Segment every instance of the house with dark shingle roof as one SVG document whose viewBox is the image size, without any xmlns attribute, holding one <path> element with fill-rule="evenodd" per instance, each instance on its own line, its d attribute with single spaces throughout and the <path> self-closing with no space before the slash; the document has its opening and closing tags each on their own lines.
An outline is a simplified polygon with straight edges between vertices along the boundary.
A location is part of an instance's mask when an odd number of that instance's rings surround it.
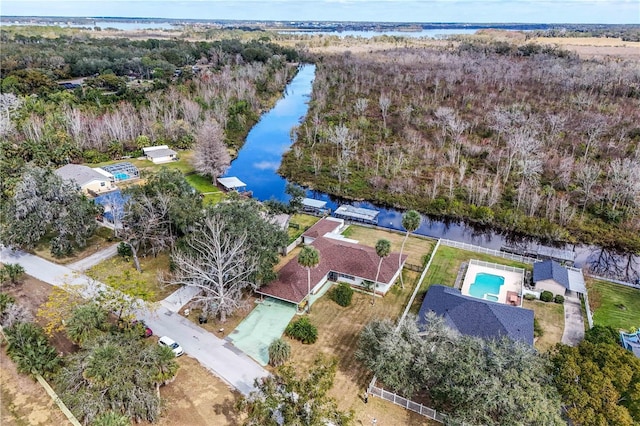
<svg viewBox="0 0 640 426">
<path fill-rule="evenodd" d="M 447 325 L 462 334 L 487 339 L 496 339 L 504 336 L 516 341 L 521 341 L 533 345 L 534 339 L 533 327 L 534 319 L 534 314 L 532 310 L 462 295 L 458 289 L 441 285 L 431 285 L 428 290 L 419 312 L 418 319 L 419 324 L 426 324 L 426 314 L 431 311 L 444 318 Z"/>
<path fill-rule="evenodd" d="M 542 291 L 546 290 L 551 292 L 555 295 L 560 295 L 565 296 L 567 290 L 579 293 L 586 293 L 582 273 L 573 269 L 569 270 L 553 260 L 544 260 L 546 261 L 533 263 L 533 281 L 536 289 Z"/>
<path fill-rule="evenodd" d="M 327 281 L 344 282 L 357 287 L 364 287 L 364 281 L 375 281 L 380 259 L 377 255 L 374 248 L 362 245 L 352 240 L 338 238 L 337 234 L 330 232 L 341 226 L 342 222 L 324 219 L 324 223 L 317 222 L 317 229 L 309 234 L 316 236 L 310 244 L 319 252 L 320 261 L 318 265 L 310 270 L 311 282 L 311 294 L 317 293 Z M 298 264 L 295 257 L 279 270 L 277 279 L 256 291 L 257 293 L 293 303 L 299 304 L 306 299 L 308 290 L 307 270 Z M 399 264 L 399 253 L 395 252 L 383 259 L 375 288 L 376 294 L 385 295 L 398 277 L 408 256 L 404 253 Z M 316 231 L 326 228 L 329 232 L 325 235 L 317 236 Z"/>
</svg>

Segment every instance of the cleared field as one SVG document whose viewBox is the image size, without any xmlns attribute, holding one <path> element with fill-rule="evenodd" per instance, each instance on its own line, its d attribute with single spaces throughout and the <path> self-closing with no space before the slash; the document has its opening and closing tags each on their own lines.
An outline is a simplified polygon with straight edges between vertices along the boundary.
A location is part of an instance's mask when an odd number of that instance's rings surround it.
<svg viewBox="0 0 640 426">
<path fill-rule="evenodd" d="M 107 284 L 111 280 L 127 281 L 132 279 L 144 281 L 145 285 L 145 294 L 138 296 L 149 302 L 154 302 L 162 300 L 170 294 L 178 289 L 178 286 L 168 286 L 162 283 L 159 278 L 159 274 L 169 272 L 169 253 L 162 253 L 155 256 L 141 257 L 140 261 L 142 273 L 140 273 L 136 270 L 132 260 L 117 256 L 102 262 L 87 271 L 87 275 L 97 280 Z"/>
<path fill-rule="evenodd" d="M 640 327 L 640 290 L 603 281 L 586 278 L 590 307 L 593 313 L 594 324 L 606 326 L 610 326 L 616 329 L 629 330 L 633 327 Z"/>
<path fill-rule="evenodd" d="M 557 343 L 561 342 L 564 329 L 564 309 L 562 304 L 551 303 L 547 303 L 540 301 L 533 301 L 523 300 L 523 308 L 534 310 L 535 317 L 543 331 L 543 335 L 535 339 L 534 346 L 541 352 L 546 352 Z"/>
<path fill-rule="evenodd" d="M 432 284 L 440 284 L 449 286 L 453 286 L 454 284 L 462 263 L 474 259 L 531 270 L 533 266 L 495 256 L 463 250 L 441 245 L 436 253 L 433 261 L 412 306 L 411 311 L 417 314 L 428 289 Z"/>
<path fill-rule="evenodd" d="M 391 248 L 392 252 L 399 252 L 405 235 L 404 234 L 375 228 L 371 228 L 355 225 L 351 225 L 342 233 L 345 237 L 353 239 L 366 246 L 375 247 L 377 241 L 382 238 L 389 240 L 391 243 Z M 405 245 L 403 253 L 408 255 L 407 264 L 422 265 L 424 256 L 430 254 L 435 244 L 435 240 L 427 239 L 410 235 Z"/>
<path fill-rule="evenodd" d="M 410 297 L 419 275 L 415 272 L 405 271 L 405 289 L 403 290 L 396 284 L 385 297 L 376 299 L 375 305 L 371 305 L 371 295 L 357 292 L 354 293 L 352 304 L 345 308 L 338 305 L 326 295 L 316 302 L 309 317 L 312 323 L 318 327 L 319 333 L 318 341 L 312 345 L 303 345 L 295 340 L 287 339 L 292 345 L 292 357 L 290 362 L 301 371 L 311 366 L 314 358 L 319 353 L 339 358 L 338 369 L 330 395 L 337 400 L 339 408 L 343 410 L 354 410 L 356 424 L 369 425 L 375 417 L 380 425 L 423 425 L 436 424 L 419 415 L 377 398 L 370 397 L 368 404 L 364 404 L 362 396 L 372 376 L 355 358 L 355 354 L 359 334 L 365 324 L 375 319 L 388 318 L 395 321 L 401 314 Z"/>
</svg>

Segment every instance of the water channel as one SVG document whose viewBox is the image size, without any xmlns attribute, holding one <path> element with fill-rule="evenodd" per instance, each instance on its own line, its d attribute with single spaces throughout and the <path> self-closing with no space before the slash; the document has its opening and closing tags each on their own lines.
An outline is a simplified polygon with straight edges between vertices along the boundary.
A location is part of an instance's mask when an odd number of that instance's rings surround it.
<svg viewBox="0 0 640 426">
<path fill-rule="evenodd" d="M 286 180 L 277 173 L 283 155 L 290 147 L 292 143 L 290 135 L 291 128 L 303 120 L 308 108 L 315 71 L 315 65 L 304 65 L 287 87 L 283 96 L 269 112 L 265 113 L 249 133 L 244 145 L 224 176 L 235 176 L 247 184 L 247 189 L 253 192 L 253 196 L 262 201 L 273 199 L 286 202 L 289 196 L 285 194 Z M 453 240 L 499 250 L 502 245 L 512 245 L 523 240 L 523 236 L 507 235 L 486 227 L 478 227 L 462 222 L 440 220 L 425 216 L 422 225 L 415 233 L 422 235 Z M 640 257 L 626 253 L 617 253 L 597 247 L 581 245 L 565 247 L 576 252 L 575 267 L 587 265 L 595 273 L 633 282 L 640 279 Z M 348 202 L 317 191 L 307 190 L 307 197 L 327 201 L 327 205 L 333 212 L 339 205 L 348 204 L 358 207 L 379 210 L 378 226 L 392 229 L 401 230 L 402 211 L 396 209 L 380 207 L 368 202 Z"/>
</svg>

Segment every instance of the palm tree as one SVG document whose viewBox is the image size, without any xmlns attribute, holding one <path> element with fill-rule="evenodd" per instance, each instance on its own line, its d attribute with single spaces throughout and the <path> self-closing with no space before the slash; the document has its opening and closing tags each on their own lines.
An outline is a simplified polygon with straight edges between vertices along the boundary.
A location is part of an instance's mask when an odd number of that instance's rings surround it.
<svg viewBox="0 0 640 426">
<path fill-rule="evenodd" d="M 107 312 L 95 303 L 81 305 L 75 309 L 71 317 L 67 322 L 65 326 L 69 338 L 77 344 L 81 345 L 102 331 L 106 328 Z"/>
<path fill-rule="evenodd" d="M 375 247 L 376 253 L 380 259 L 378 266 L 375 280 L 373 284 L 372 297 L 372 304 L 375 304 L 375 290 L 378 280 L 380 270 L 383 259 L 390 255 L 391 247 L 391 243 L 385 239 L 381 239 L 377 241 Z"/>
<path fill-rule="evenodd" d="M 150 360 L 151 368 L 149 372 L 151 374 L 151 378 L 155 386 L 158 397 L 160 397 L 160 386 L 166 385 L 174 380 L 178 370 L 179 366 L 175 360 L 176 356 L 171 349 L 165 346 L 158 346 L 156 345 L 150 354 Z"/>
<path fill-rule="evenodd" d="M 406 234 L 403 240 L 398 261 L 398 269 L 400 269 L 402 262 L 402 256 L 404 247 L 410 233 L 411 233 L 418 229 L 421 223 L 422 219 L 421 215 L 417 211 L 413 210 L 409 210 L 403 215 L 402 220 L 402 226 L 406 229 Z M 401 272 L 400 277 L 401 286 L 404 290 L 403 276 Z"/>
<path fill-rule="evenodd" d="M 319 253 L 314 247 L 310 246 L 304 246 L 299 254 L 297 258 L 298 264 L 307 269 L 308 285 L 308 289 L 307 312 L 310 313 L 310 308 L 311 302 L 310 295 L 311 297 L 310 274 L 310 269 L 317 266 L 320 261 Z"/>
</svg>

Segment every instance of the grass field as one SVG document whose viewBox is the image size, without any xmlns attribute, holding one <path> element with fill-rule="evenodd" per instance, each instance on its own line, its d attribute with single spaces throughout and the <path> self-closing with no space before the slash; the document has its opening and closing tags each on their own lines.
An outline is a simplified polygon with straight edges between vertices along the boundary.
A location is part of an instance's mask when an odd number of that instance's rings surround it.
<svg viewBox="0 0 640 426">
<path fill-rule="evenodd" d="M 225 193 L 219 189 L 216 185 L 213 184 L 210 178 L 194 173 L 185 176 L 185 180 L 197 191 L 201 194 L 203 194 L 203 200 L 205 204 L 216 204 L 225 198 Z"/>
<path fill-rule="evenodd" d="M 536 339 L 534 345 L 539 352 L 546 352 L 557 343 L 561 342 L 564 329 L 564 309 L 562 304 L 550 303 L 534 300 L 533 301 L 523 300 L 523 308 L 529 309 L 533 310 L 536 319 L 543 330 L 543 335 Z"/>
<path fill-rule="evenodd" d="M 369 402 L 366 406 L 361 398 L 372 376 L 355 358 L 355 354 L 359 334 L 365 324 L 375 319 L 388 318 L 394 321 L 398 319 L 410 297 L 419 277 L 417 272 L 405 271 L 405 290 L 395 284 L 385 297 L 376 299 L 375 305 L 371 305 L 371 295 L 358 292 L 354 293 L 352 304 L 345 308 L 338 305 L 326 295 L 314 303 L 309 319 L 318 327 L 319 335 L 318 341 L 312 345 L 303 345 L 295 340 L 287 339 L 292 345 L 291 363 L 301 370 L 309 367 L 318 353 L 337 357 L 339 361 L 338 371 L 330 395 L 336 399 L 340 410 L 354 410 L 356 424 L 371 425 L 373 417 L 377 419 L 379 425 L 427 425 L 432 424 L 425 418 L 393 404 L 376 398 L 369 398 Z"/>
<path fill-rule="evenodd" d="M 162 300 L 177 289 L 177 286 L 167 286 L 160 282 L 158 274 L 169 271 L 169 253 L 161 253 L 157 257 L 149 256 L 140 258 L 142 273 L 137 272 L 132 260 L 128 260 L 118 256 L 104 261 L 88 270 L 87 275 L 107 284 L 111 276 L 117 279 L 126 279 L 127 272 L 132 279 L 141 279 L 146 285 L 145 289 L 148 295 L 145 300 L 149 302 L 156 302 Z"/>
<path fill-rule="evenodd" d="M 369 228 L 351 224 L 343 233 L 345 237 L 357 240 L 360 243 L 367 246 L 374 247 L 378 240 L 383 238 L 391 241 L 391 248 L 392 252 L 399 252 L 404 238 L 406 234 L 374 228 Z M 407 263 L 422 266 L 422 261 L 424 256 L 430 254 L 436 242 L 433 240 L 415 236 L 410 236 L 405 245 L 403 254 L 408 254 Z"/>
<path fill-rule="evenodd" d="M 289 222 L 288 233 L 289 239 L 289 243 L 293 242 L 299 237 L 308 229 L 313 225 L 321 219 L 313 215 L 301 214 L 294 214 L 291 218 Z M 294 226 L 291 225 L 297 225 L 297 228 Z"/>
<path fill-rule="evenodd" d="M 527 269 L 531 270 L 532 266 L 503 258 L 486 254 L 462 250 L 451 247 L 440 245 L 416 298 L 410 311 L 416 313 L 418 312 L 428 288 L 433 284 L 440 284 L 449 286 L 453 286 L 462 263 L 474 259 Z"/>
<path fill-rule="evenodd" d="M 590 307 L 593 313 L 594 324 L 613 327 L 616 329 L 629 330 L 633 327 L 640 327 L 640 290 L 603 281 L 586 278 Z"/>
<path fill-rule="evenodd" d="M 175 169 L 180 170 L 184 175 L 195 171 L 194 167 L 191 165 L 190 160 L 193 154 L 193 151 L 179 151 L 178 154 L 179 160 L 161 164 L 155 164 L 149 160 L 134 158 L 130 159 L 114 160 L 93 164 L 85 164 L 90 167 L 98 167 L 124 162 L 130 162 L 142 172 L 156 172 L 164 168 Z"/>
</svg>

